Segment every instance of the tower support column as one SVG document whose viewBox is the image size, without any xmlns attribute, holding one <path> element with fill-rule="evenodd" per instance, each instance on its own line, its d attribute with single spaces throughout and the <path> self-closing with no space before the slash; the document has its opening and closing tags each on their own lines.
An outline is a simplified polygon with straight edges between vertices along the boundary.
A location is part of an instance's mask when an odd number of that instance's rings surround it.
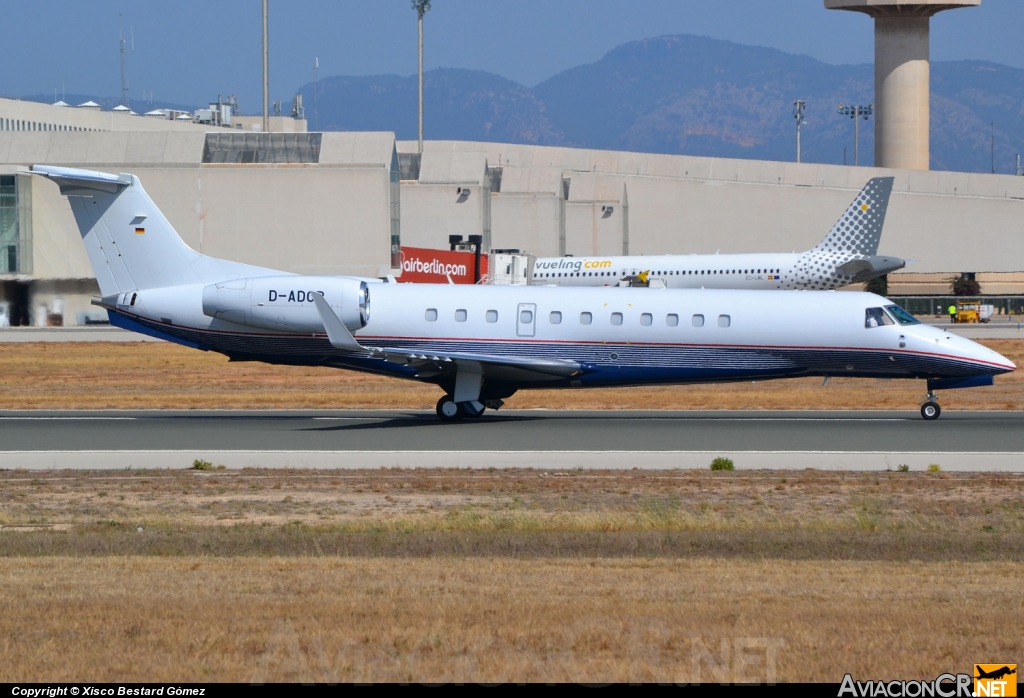
<svg viewBox="0 0 1024 698">
<path fill-rule="evenodd" d="M 979 6 L 982 0 L 824 0 L 825 9 L 853 11 L 869 15 L 875 21 L 875 165 L 879 167 L 928 171 L 930 167 L 929 137 L 930 123 L 930 79 L 929 48 L 930 18 L 938 12 L 964 7 Z"/>
<path fill-rule="evenodd" d="M 926 170 L 930 167 L 929 137 L 930 127 L 929 99 L 930 89 L 929 36 L 930 17 L 926 16 L 884 16 L 875 18 L 875 167 Z"/>
</svg>

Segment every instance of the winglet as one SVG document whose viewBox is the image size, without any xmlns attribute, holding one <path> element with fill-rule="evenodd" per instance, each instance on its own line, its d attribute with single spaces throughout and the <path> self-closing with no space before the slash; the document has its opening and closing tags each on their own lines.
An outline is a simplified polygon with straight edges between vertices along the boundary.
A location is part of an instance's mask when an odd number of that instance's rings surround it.
<svg viewBox="0 0 1024 698">
<path fill-rule="evenodd" d="M 370 353 L 370 350 L 362 346 L 356 341 L 351 333 L 326 301 L 321 293 L 313 293 L 313 300 L 331 343 L 335 348 L 361 352 Z"/>
</svg>

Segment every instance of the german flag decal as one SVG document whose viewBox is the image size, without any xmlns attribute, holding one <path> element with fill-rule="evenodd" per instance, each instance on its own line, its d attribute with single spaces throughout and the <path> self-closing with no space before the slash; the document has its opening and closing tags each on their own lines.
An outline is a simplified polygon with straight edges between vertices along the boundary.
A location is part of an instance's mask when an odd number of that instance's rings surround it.
<svg viewBox="0 0 1024 698">
<path fill-rule="evenodd" d="M 145 228 L 141 227 L 136 227 L 135 230 L 135 234 L 140 235 L 144 234 L 145 232 Z"/>
</svg>

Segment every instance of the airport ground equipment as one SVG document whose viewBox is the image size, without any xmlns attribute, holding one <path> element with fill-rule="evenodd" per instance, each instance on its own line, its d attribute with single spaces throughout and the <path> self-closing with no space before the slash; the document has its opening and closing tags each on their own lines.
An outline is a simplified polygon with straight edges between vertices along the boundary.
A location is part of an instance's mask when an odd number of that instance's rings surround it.
<svg viewBox="0 0 1024 698">
<path fill-rule="evenodd" d="M 989 323 L 994 312 L 994 306 L 989 304 L 983 304 L 980 299 L 961 299 L 957 301 L 956 323 L 961 324 Z"/>
<path fill-rule="evenodd" d="M 992 385 L 995 375 L 1015 370 L 1014 364 L 994 351 L 938 328 L 925 325 L 889 300 L 870 293 L 788 292 L 701 289 L 555 288 L 540 286 L 398 284 L 354 277 L 297 275 L 205 256 L 188 247 L 147 194 L 137 176 L 37 165 L 32 171 L 55 182 L 69 201 L 102 294 L 94 303 L 106 309 L 113 325 L 241 361 L 344 368 L 433 383 L 445 392 L 436 412 L 442 420 L 453 421 L 497 408 L 518 390 L 725 382 L 813 376 L 927 379 L 930 409 L 938 417 L 935 390 Z"/>
</svg>

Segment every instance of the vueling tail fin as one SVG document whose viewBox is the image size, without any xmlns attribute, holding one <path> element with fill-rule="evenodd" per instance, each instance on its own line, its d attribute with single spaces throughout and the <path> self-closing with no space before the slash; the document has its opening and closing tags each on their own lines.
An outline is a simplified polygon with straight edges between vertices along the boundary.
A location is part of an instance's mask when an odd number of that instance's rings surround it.
<svg viewBox="0 0 1024 698">
<path fill-rule="evenodd" d="M 79 169 L 33 165 L 32 172 L 49 178 L 60 186 L 61 193 L 68 197 L 103 296 L 139 290 L 200 282 L 192 266 L 202 256 L 186 245 L 145 191 L 136 176 L 129 174 L 116 175 Z"/>
<path fill-rule="evenodd" d="M 881 234 L 894 181 L 894 177 L 879 177 L 870 179 L 849 207 L 822 242 L 814 249 L 820 251 L 837 252 L 855 255 L 873 256 L 877 254 Z"/>
</svg>

